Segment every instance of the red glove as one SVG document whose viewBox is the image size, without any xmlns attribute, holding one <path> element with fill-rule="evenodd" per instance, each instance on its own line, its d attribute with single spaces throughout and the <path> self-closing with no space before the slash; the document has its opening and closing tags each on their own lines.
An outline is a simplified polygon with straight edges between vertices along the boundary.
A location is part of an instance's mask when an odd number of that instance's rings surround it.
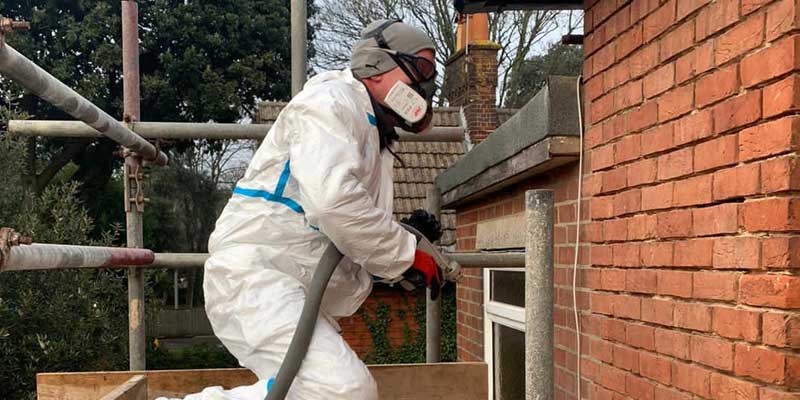
<svg viewBox="0 0 800 400">
<path fill-rule="evenodd" d="M 442 279 L 440 270 L 432 256 L 420 250 L 416 250 L 413 264 L 404 274 L 407 280 L 419 286 L 425 286 L 431 288 L 431 297 L 434 301 L 438 296 L 441 286 Z"/>
</svg>

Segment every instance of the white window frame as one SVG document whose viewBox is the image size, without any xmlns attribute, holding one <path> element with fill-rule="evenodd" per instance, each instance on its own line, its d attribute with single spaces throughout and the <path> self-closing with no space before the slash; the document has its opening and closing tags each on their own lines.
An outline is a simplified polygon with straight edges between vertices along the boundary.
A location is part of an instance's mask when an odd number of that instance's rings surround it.
<svg viewBox="0 0 800 400">
<path fill-rule="evenodd" d="M 525 333 L 525 308 L 504 303 L 492 301 L 490 297 L 491 284 L 490 280 L 492 271 L 501 271 L 524 272 L 526 268 L 487 268 L 483 270 L 484 332 L 484 359 L 487 364 L 488 400 L 494 400 L 494 337 L 493 322 L 510 328 Z"/>
</svg>

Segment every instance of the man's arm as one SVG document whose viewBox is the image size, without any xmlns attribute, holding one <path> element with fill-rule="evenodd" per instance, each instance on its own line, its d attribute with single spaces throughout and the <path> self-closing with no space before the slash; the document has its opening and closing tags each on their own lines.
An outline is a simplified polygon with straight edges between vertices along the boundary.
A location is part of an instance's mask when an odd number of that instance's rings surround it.
<svg viewBox="0 0 800 400">
<path fill-rule="evenodd" d="M 374 201 L 360 180 L 359 168 L 363 168 L 359 145 L 351 133 L 354 128 L 346 120 L 351 113 L 347 110 L 325 109 L 295 104 L 285 117 L 290 118 L 291 134 L 290 155 L 292 175 L 298 182 L 306 215 L 310 223 L 317 226 L 321 232 L 328 236 L 342 253 L 374 275 L 386 278 L 394 278 L 406 271 L 414 260 L 416 238 L 393 220 L 391 213 L 376 207 Z"/>
</svg>

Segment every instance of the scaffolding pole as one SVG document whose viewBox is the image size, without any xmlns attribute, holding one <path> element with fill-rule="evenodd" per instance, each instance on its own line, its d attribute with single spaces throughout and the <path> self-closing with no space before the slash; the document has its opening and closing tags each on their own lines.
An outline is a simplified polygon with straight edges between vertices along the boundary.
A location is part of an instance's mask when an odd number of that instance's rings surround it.
<svg viewBox="0 0 800 400">
<path fill-rule="evenodd" d="M 160 152 L 151 144 L 120 123 L 98 107 L 45 71 L 5 42 L 4 35 L 0 35 L 0 73 L 6 77 L 14 81 L 27 90 L 90 126 L 104 136 L 138 153 L 148 161 L 152 161 L 160 165 L 165 165 L 169 160 L 164 153 Z"/>
<path fill-rule="evenodd" d="M 300 92 L 305 84 L 307 71 L 307 5 L 306 0 L 291 0 L 290 10 L 291 28 L 291 91 L 293 96 Z"/>
<path fill-rule="evenodd" d="M 431 300 L 431 289 L 426 288 L 426 363 L 437 363 L 441 361 L 441 295 L 435 300 Z M 426 196 L 426 200 L 428 211 L 435 216 L 437 220 L 441 221 L 441 191 L 434 186 L 427 191 Z"/>
<path fill-rule="evenodd" d="M 195 123 L 161 122 L 131 122 L 130 125 L 133 132 L 147 139 L 170 139 L 174 140 L 197 139 L 244 139 L 263 140 L 273 124 Z M 103 137 L 100 133 L 81 122 L 73 121 L 9 120 L 8 130 L 10 137 L 35 137 L 96 138 Z M 399 141 L 409 141 L 462 142 L 465 138 L 464 127 L 455 127 L 441 126 L 434 127 L 428 132 L 418 134 L 406 132 L 398 129 Z"/>
<path fill-rule="evenodd" d="M 152 250 L 87 246 L 58 245 L 54 244 L 32 244 L 9 247 L 6 257 L 0 251 L 0 272 L 84 268 L 104 268 L 134 265 L 148 265 L 154 263 L 155 255 Z"/>
<path fill-rule="evenodd" d="M 520 268 L 525 267 L 525 253 L 521 252 L 510 252 L 506 253 L 443 253 L 447 258 L 456 262 L 463 268 L 474 268 L 478 269 L 487 268 Z M 175 268 L 180 269 L 202 267 L 210 255 L 206 253 L 156 253 L 155 258 L 152 264 L 145 267 L 155 269 L 159 268 L 170 269 Z"/>
<path fill-rule="evenodd" d="M 553 224 L 554 192 L 550 190 L 531 190 L 526 193 L 526 231 L 525 302 L 525 318 L 526 322 L 525 339 L 525 354 L 526 400 L 553 400 L 553 346 L 554 340 L 553 326 L 554 264 L 553 255 L 554 241 Z"/>
<path fill-rule="evenodd" d="M 138 24 L 138 4 L 134 1 L 123 0 L 121 4 L 122 10 L 122 48 L 124 121 L 140 121 L 139 51 Z M 141 155 L 125 150 L 124 170 L 126 223 L 127 247 L 132 248 L 143 248 L 143 209 L 144 205 L 142 161 Z M 132 267 L 128 271 L 129 329 L 129 369 L 133 371 L 146 370 L 145 322 L 144 297 L 145 286 L 144 270 Z"/>
</svg>

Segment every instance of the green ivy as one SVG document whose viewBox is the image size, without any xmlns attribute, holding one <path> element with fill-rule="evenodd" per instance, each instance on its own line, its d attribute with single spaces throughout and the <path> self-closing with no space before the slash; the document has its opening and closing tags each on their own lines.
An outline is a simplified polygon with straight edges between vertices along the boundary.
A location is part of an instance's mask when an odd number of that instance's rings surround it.
<svg viewBox="0 0 800 400">
<path fill-rule="evenodd" d="M 368 326 L 373 343 L 373 350 L 365 356 L 365 363 L 373 364 L 425 363 L 426 359 L 426 333 L 425 291 L 418 291 L 416 303 L 413 307 L 409 304 L 408 298 L 404 297 L 402 306 L 393 311 L 387 303 L 379 301 L 373 311 L 363 306 L 359 313 Z M 441 328 L 442 340 L 442 362 L 451 362 L 456 360 L 456 306 L 454 285 L 447 285 L 442 292 Z M 388 330 L 393 316 L 403 322 L 403 342 L 396 346 L 392 345 L 389 339 Z M 409 311 L 413 312 L 413 317 L 419 329 L 415 330 L 410 327 L 406 317 Z"/>
</svg>

